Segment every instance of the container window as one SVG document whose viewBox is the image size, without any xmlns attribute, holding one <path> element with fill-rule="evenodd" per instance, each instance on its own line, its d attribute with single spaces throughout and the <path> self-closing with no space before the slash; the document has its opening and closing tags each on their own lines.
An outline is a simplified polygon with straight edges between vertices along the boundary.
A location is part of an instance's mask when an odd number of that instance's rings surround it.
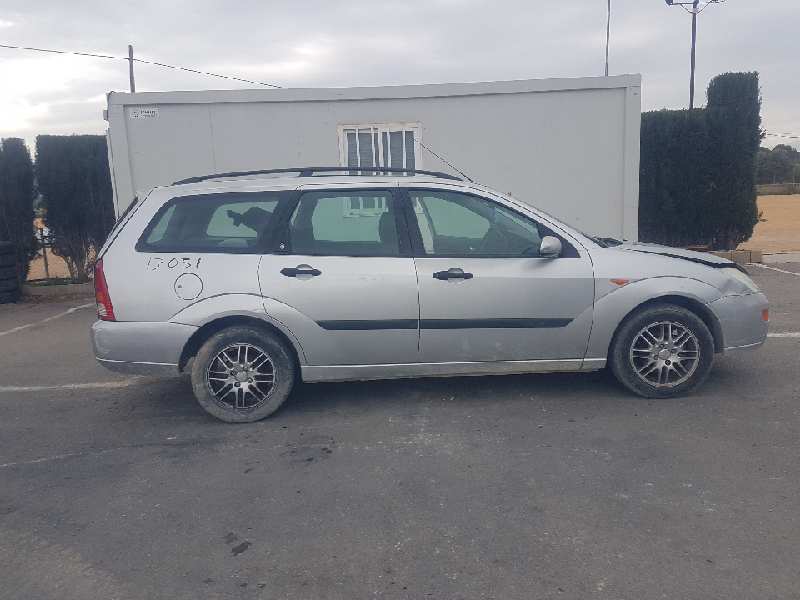
<svg viewBox="0 0 800 600">
<path fill-rule="evenodd" d="M 353 168 L 354 173 L 376 166 L 388 168 L 412 169 L 421 168 L 416 146 L 420 127 L 418 123 L 403 123 L 391 124 L 383 123 L 340 127 L 339 134 L 341 150 L 341 165 Z"/>
</svg>

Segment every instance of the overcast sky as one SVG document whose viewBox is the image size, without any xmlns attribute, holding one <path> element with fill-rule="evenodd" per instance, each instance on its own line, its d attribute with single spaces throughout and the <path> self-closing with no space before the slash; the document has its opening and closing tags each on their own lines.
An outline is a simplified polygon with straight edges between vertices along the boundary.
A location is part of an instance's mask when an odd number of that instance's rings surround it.
<svg viewBox="0 0 800 600">
<path fill-rule="evenodd" d="M 122 55 L 132 42 L 138 57 L 294 87 L 377 85 L 603 75 L 606 0 L 412 0 L 384 2 L 377 0 L 263 0 L 227 2 L 206 0 L 114 2 L 95 0 L 4 0 L 0 6 L 0 43 Z M 800 135 L 800 0 L 730 0 L 707 8 L 699 17 L 697 102 L 704 105 L 707 80 L 721 72 L 758 70 L 761 74 L 764 128 L 770 132 Z M 32 147 L 36 134 L 104 133 L 106 125 L 102 118 L 106 92 L 128 90 L 127 62 L 0 49 L 0 137 L 24 137 Z M 642 73 L 644 110 L 688 106 L 690 16 L 678 7 L 666 7 L 664 0 L 612 0 L 611 74 Z M 239 88 L 254 86 L 150 66 L 136 65 L 137 91 Z M 766 145 L 788 142 L 800 146 L 800 141 L 769 137 Z"/>
</svg>

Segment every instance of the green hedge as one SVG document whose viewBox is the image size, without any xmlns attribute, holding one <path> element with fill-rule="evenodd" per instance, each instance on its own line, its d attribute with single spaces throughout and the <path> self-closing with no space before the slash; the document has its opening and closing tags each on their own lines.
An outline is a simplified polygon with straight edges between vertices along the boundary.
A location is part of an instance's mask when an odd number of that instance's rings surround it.
<svg viewBox="0 0 800 600">
<path fill-rule="evenodd" d="M 20 281 L 25 281 L 29 270 L 29 262 L 36 254 L 37 245 L 34 235 L 33 219 L 34 183 L 33 167 L 30 154 L 23 140 L 18 138 L 6 138 L 0 144 L 0 241 L 9 241 L 13 243 L 16 250 L 17 275 Z"/>
<path fill-rule="evenodd" d="M 707 107 L 703 109 L 673 111 L 665 110 L 646 113 L 642 117 L 639 220 L 639 239 L 675 246 L 707 245 L 715 249 L 733 249 L 740 243 L 749 239 L 758 220 L 755 184 L 756 159 L 762 135 L 760 128 L 760 99 L 757 73 L 727 73 L 714 78 L 709 85 Z"/>
<path fill-rule="evenodd" d="M 100 247 L 114 223 L 112 192 L 105 136 L 83 135 L 61 136 L 41 135 L 36 138 L 36 174 L 39 188 L 46 208 L 45 221 L 51 231 L 53 251 L 65 260 L 73 280 L 80 282 L 87 281 L 92 256 Z"/>
</svg>

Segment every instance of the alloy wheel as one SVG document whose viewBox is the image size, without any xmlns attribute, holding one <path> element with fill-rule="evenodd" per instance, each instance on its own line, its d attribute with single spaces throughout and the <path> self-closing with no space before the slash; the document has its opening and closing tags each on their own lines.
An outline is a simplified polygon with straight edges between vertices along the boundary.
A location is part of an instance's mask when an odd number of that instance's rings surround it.
<svg viewBox="0 0 800 600">
<path fill-rule="evenodd" d="M 275 381 L 275 371 L 273 363 L 268 354 L 262 349 L 247 343 L 236 343 L 223 348 L 210 362 L 206 372 L 206 383 L 216 402 L 226 408 L 242 411 L 252 410 L 268 400 L 273 389 Z"/>
<path fill-rule="evenodd" d="M 672 321 L 664 321 L 650 324 L 640 330 L 634 338 L 629 351 L 630 362 L 638 377 L 649 385 L 658 388 L 671 388 L 683 384 L 691 378 L 700 363 L 700 344 L 694 333 L 683 324 Z"/>
</svg>

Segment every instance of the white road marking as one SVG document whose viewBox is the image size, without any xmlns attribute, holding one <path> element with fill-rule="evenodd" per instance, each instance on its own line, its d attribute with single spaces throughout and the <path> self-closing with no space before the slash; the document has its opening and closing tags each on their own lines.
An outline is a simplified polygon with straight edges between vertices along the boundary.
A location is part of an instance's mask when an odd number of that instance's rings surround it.
<svg viewBox="0 0 800 600">
<path fill-rule="evenodd" d="M 4 331 L 0 332 L 0 337 L 21 331 L 39 325 L 64 317 L 77 311 L 95 306 L 95 303 L 88 303 L 86 304 L 73 307 L 63 312 L 46 318 L 36 322 L 23 325 Z"/>
<path fill-rule="evenodd" d="M 773 333 L 768 333 L 768 338 L 800 338 L 800 332 L 775 332 Z"/>
<path fill-rule="evenodd" d="M 796 277 L 800 277 L 800 273 L 798 273 L 778 268 L 774 267 L 767 266 L 763 264 L 755 263 L 749 263 L 748 266 L 753 266 L 778 272 L 791 275 Z"/>
<path fill-rule="evenodd" d="M 61 384 L 32 386 L 0 386 L 0 393 L 25 392 L 33 392 L 57 390 L 103 389 L 112 389 L 128 387 L 140 381 L 140 379 L 130 379 L 119 381 Z"/>
<path fill-rule="evenodd" d="M 35 464 L 65 459 L 78 456 L 86 456 L 92 454 L 101 454 L 115 450 L 113 447 L 112 449 L 108 449 L 91 452 L 76 452 L 60 454 L 46 457 L 24 461 L 4 463 L 0 464 L 0 469 L 18 466 Z"/>
</svg>

